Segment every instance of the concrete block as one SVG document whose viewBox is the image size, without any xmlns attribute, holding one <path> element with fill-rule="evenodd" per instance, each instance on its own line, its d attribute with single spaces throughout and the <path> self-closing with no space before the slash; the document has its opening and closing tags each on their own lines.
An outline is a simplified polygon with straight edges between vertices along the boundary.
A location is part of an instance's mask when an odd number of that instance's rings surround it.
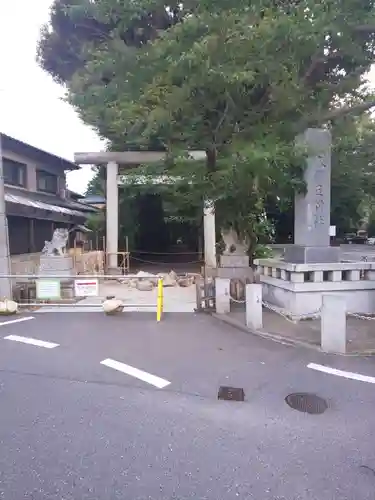
<svg viewBox="0 0 375 500">
<path fill-rule="evenodd" d="M 274 278 L 278 278 L 280 275 L 280 270 L 277 268 L 272 268 L 271 275 Z"/>
<path fill-rule="evenodd" d="M 246 327 L 256 330 L 263 328 L 262 313 L 262 284 L 247 284 L 246 287 Z"/>
<path fill-rule="evenodd" d="M 337 353 L 346 354 L 346 302 L 345 298 L 337 295 L 323 295 L 322 298 L 321 325 L 321 347 L 324 352 L 331 353 Z"/>
<path fill-rule="evenodd" d="M 238 267 L 219 267 L 216 271 L 216 277 L 226 279 L 236 279 L 252 281 L 254 280 L 254 273 L 252 267 L 246 267 L 242 268 Z"/>
<path fill-rule="evenodd" d="M 266 276 L 271 276 L 272 272 L 272 267 L 265 266 L 263 269 L 263 275 Z"/>
<path fill-rule="evenodd" d="M 366 270 L 365 273 L 365 279 L 371 281 L 375 281 L 375 271 L 373 270 Z"/>
<path fill-rule="evenodd" d="M 293 273 L 292 271 L 291 276 L 291 282 L 294 283 L 304 283 L 305 280 L 304 273 Z"/>
<path fill-rule="evenodd" d="M 360 271 L 358 270 L 350 270 L 345 272 L 346 276 L 345 276 L 348 281 L 359 281 L 360 279 Z"/>
<path fill-rule="evenodd" d="M 335 282 L 339 282 L 342 281 L 342 271 L 339 271 L 335 270 L 337 271 L 329 271 L 328 275 L 329 279 L 329 281 Z"/>
<path fill-rule="evenodd" d="M 230 279 L 220 278 L 215 278 L 215 288 L 216 310 L 216 314 L 228 314 L 230 311 Z"/>
<path fill-rule="evenodd" d="M 323 282 L 323 271 L 312 271 L 313 278 L 313 282 Z"/>
<path fill-rule="evenodd" d="M 287 263 L 305 264 L 328 263 L 338 263 L 340 260 L 340 247 L 328 247 L 330 246 L 322 247 L 297 245 L 293 245 L 285 250 L 284 261 Z"/>
</svg>

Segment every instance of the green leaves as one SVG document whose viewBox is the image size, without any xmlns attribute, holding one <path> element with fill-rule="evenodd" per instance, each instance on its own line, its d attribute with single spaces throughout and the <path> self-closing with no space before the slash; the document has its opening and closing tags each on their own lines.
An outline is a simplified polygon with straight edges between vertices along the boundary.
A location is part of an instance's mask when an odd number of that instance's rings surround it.
<svg viewBox="0 0 375 500">
<path fill-rule="evenodd" d="M 262 223 L 264 201 L 267 197 L 291 199 L 294 189 L 303 190 L 303 155 L 294 148 L 295 136 L 309 126 L 330 126 L 349 113 L 356 117 L 374 103 L 373 97 L 363 84 L 363 77 L 374 61 L 375 12 L 373 2 L 354 0 L 299 1 L 277 0 L 232 1 L 226 0 L 189 0 L 183 4 L 158 0 L 55 0 L 51 15 L 51 29 L 42 32 L 38 58 L 44 68 L 68 87 L 69 99 L 85 122 L 92 126 L 116 149 L 159 147 L 172 152 L 163 172 L 182 176 L 185 181 L 167 189 L 177 191 L 184 185 L 184 199 L 196 203 L 206 197 L 218 200 L 218 218 L 235 221 L 253 234 Z M 209 152 L 207 165 L 197 164 L 176 157 L 175 153 L 183 149 L 200 149 Z M 367 152 L 370 142 L 353 129 L 354 145 L 351 155 L 370 162 Z M 334 153 L 342 157 L 343 146 L 338 138 L 340 146 Z M 340 179 L 340 193 L 348 189 Z"/>
</svg>

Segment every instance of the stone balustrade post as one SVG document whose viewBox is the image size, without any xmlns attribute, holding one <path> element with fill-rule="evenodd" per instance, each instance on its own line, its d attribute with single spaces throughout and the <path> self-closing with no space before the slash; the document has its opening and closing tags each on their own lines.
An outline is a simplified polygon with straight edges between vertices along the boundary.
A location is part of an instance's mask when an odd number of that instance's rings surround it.
<svg viewBox="0 0 375 500">
<path fill-rule="evenodd" d="M 262 284 L 246 284 L 246 326 L 251 329 L 255 330 L 259 330 L 263 327 L 262 308 Z"/>
<path fill-rule="evenodd" d="M 215 290 L 216 314 L 228 314 L 230 311 L 230 279 L 222 278 L 215 278 Z"/>
<path fill-rule="evenodd" d="M 330 295 L 322 295 L 321 326 L 321 347 L 324 352 L 331 353 L 337 353 L 346 354 L 346 314 L 347 310 L 345 297 L 330 294 Z"/>
</svg>

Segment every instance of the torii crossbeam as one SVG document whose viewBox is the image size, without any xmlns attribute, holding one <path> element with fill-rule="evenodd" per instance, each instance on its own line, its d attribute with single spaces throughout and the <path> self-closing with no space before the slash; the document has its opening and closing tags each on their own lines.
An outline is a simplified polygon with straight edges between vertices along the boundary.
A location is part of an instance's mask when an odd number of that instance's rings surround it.
<svg viewBox="0 0 375 500">
<path fill-rule="evenodd" d="M 167 154 L 162 152 L 142 151 L 127 151 L 125 152 L 99 152 L 95 153 L 83 152 L 75 153 L 74 158 L 75 163 L 82 165 L 101 165 L 106 164 L 106 249 L 108 256 L 108 272 L 115 275 L 118 270 L 117 256 L 118 254 L 118 231 L 119 221 L 118 210 L 119 206 L 118 193 L 118 170 L 119 166 L 131 168 L 143 164 L 157 163 L 166 159 Z M 204 237 L 205 263 L 206 267 L 216 268 L 216 249 L 215 218 L 214 207 L 212 203 L 205 203 L 204 214 Z M 206 155 L 205 151 L 192 151 L 188 153 L 188 158 L 194 161 L 205 159 Z"/>
</svg>

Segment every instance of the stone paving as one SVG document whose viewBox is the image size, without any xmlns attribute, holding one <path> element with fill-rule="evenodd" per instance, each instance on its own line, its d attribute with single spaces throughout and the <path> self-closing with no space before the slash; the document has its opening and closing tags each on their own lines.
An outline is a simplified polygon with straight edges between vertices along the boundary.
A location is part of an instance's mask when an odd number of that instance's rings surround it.
<svg viewBox="0 0 375 500">
<path fill-rule="evenodd" d="M 320 346 L 320 319 L 306 320 L 295 323 L 272 311 L 263 308 L 263 328 L 258 332 L 272 335 L 277 338 L 293 341 L 306 343 L 318 347 Z M 347 317 L 347 352 L 352 354 L 357 353 L 364 353 L 375 354 L 375 318 L 367 319 L 359 319 L 351 317 Z M 245 327 L 245 314 L 244 307 L 236 306 L 227 316 L 232 322 Z"/>
</svg>

